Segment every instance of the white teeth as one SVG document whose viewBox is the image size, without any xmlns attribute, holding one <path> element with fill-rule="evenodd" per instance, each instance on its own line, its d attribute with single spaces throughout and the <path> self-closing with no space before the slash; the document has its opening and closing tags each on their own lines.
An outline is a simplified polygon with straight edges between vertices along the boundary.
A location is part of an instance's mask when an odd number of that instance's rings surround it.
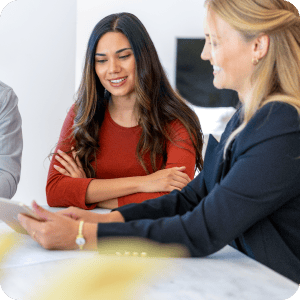
<svg viewBox="0 0 300 300">
<path fill-rule="evenodd" d="M 125 80 L 125 78 L 121 78 L 123 79 L 115 80 L 109 80 L 113 83 L 119 83 Z"/>
<path fill-rule="evenodd" d="M 218 72 L 222 69 L 218 66 L 213 65 L 213 68 L 215 72 Z"/>
</svg>

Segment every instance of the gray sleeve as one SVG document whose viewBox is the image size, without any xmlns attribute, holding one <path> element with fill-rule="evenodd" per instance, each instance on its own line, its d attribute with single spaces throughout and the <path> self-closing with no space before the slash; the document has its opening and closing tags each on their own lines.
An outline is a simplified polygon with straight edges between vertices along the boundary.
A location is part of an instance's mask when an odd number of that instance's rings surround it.
<svg viewBox="0 0 300 300">
<path fill-rule="evenodd" d="M 3 88 L 0 85 L 0 197 L 8 198 L 12 198 L 16 192 L 20 178 L 21 164 L 22 151 L 23 147 L 22 132 L 21 124 L 22 125 L 21 117 L 18 108 L 18 98 L 12 89 L 8 87 Z"/>
</svg>

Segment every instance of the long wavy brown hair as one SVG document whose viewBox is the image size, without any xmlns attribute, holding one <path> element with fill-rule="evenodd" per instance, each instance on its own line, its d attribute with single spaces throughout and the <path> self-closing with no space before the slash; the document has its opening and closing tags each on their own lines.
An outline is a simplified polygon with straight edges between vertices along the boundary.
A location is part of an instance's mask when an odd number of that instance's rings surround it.
<svg viewBox="0 0 300 300">
<path fill-rule="evenodd" d="M 75 150 L 81 162 L 87 177 L 95 177 L 95 172 L 92 163 L 96 158 L 96 153 L 100 148 L 98 137 L 110 96 L 109 92 L 105 91 L 95 71 L 95 53 L 98 41 L 106 32 L 119 32 L 124 34 L 131 45 L 134 54 L 136 65 L 135 87 L 139 121 L 142 131 L 136 150 L 137 158 L 147 174 L 151 173 L 145 164 L 144 157 L 146 153 L 150 153 L 151 166 L 153 171 L 157 171 L 157 161 L 162 163 L 162 170 L 165 166 L 167 159 L 167 141 L 176 142 L 170 133 L 170 122 L 177 119 L 184 125 L 192 141 L 196 154 L 196 162 L 195 169 L 202 170 L 203 162 L 202 154 L 203 136 L 198 118 L 194 112 L 185 102 L 180 95 L 173 90 L 162 67 L 153 43 L 143 24 L 133 14 L 127 13 L 111 14 L 101 20 L 92 31 L 87 48 L 83 73 L 75 104 L 75 116 L 72 135 L 75 141 Z"/>
</svg>

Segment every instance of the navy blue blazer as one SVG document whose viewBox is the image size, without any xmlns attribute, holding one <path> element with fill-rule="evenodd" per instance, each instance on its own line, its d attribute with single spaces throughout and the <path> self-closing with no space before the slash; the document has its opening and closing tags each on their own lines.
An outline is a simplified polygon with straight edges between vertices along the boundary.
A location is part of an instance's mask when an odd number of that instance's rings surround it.
<svg viewBox="0 0 300 300">
<path fill-rule="evenodd" d="M 300 124 L 297 110 L 288 104 L 272 102 L 266 105 L 258 111 L 243 130 L 235 139 L 227 151 L 225 161 L 223 158 L 224 146 L 229 135 L 240 123 L 240 110 L 231 118 L 219 142 L 210 136 L 206 152 L 203 171 L 181 191 L 174 191 L 167 195 L 138 204 L 130 204 L 117 209 L 125 219 L 126 223 L 98 224 L 98 238 L 109 236 L 127 236 L 142 237 L 163 243 L 179 243 L 185 245 L 193 257 L 200 257 L 214 253 L 228 244 L 294 281 L 300 284 Z"/>
</svg>

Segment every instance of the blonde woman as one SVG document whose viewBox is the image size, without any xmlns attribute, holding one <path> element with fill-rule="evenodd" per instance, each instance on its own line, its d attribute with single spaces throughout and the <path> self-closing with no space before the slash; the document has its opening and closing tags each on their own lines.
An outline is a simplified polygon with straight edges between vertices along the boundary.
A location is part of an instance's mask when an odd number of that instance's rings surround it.
<svg viewBox="0 0 300 300">
<path fill-rule="evenodd" d="M 300 18 L 297 9 L 287 1 L 279 0 L 207 0 L 206 5 L 207 13 L 205 23 L 206 44 L 201 56 L 205 60 L 209 60 L 214 67 L 214 85 L 218 88 L 226 88 L 236 90 L 239 94 L 241 107 L 229 122 L 219 143 L 211 135 L 207 148 L 203 171 L 182 190 L 139 204 L 131 204 L 118 209 L 106 215 L 99 215 L 72 208 L 53 215 L 34 204 L 34 209 L 50 221 L 39 223 L 20 215 L 20 222 L 42 246 L 52 249 L 76 248 L 76 238 L 78 227 L 83 225 L 83 233 L 86 249 L 96 247 L 98 239 L 108 236 L 135 236 L 147 238 L 162 243 L 177 243 L 185 245 L 193 256 L 205 256 L 217 251 L 228 244 L 300 284 L 300 186 L 299 181 L 300 173 Z M 59 230 L 54 234 L 49 234 L 53 229 L 65 226 L 65 230 Z"/>
</svg>

